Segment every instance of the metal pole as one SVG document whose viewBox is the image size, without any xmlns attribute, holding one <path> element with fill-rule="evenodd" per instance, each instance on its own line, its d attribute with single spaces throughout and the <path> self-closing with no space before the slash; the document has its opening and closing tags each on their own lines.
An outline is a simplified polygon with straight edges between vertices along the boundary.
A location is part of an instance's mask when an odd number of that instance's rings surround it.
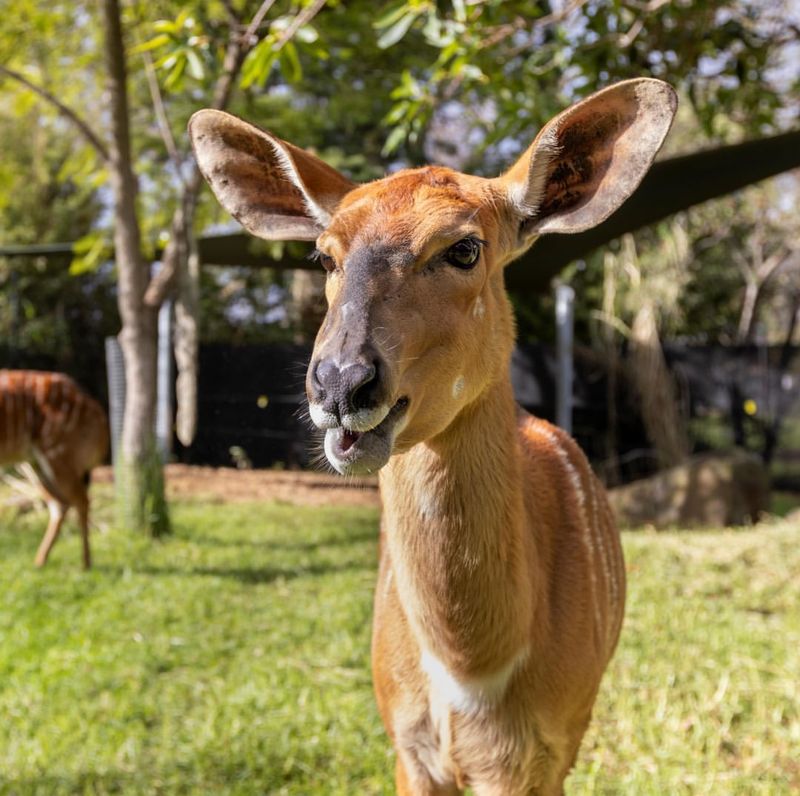
<svg viewBox="0 0 800 796">
<path fill-rule="evenodd" d="M 117 337 L 106 337 L 105 342 L 105 349 L 108 385 L 109 407 L 109 417 L 111 437 L 112 462 L 116 468 L 118 460 L 122 433 L 126 391 L 126 385 L 123 353 Z"/>
<path fill-rule="evenodd" d="M 159 309 L 158 321 L 157 397 L 156 420 L 156 442 L 162 461 L 167 461 L 171 451 L 172 439 L 172 390 L 173 386 L 172 371 L 172 300 L 166 300 Z"/>
<path fill-rule="evenodd" d="M 556 423 L 568 433 L 572 434 L 573 392 L 573 329 L 574 307 L 574 291 L 569 285 L 559 284 L 556 287 L 557 363 L 556 388 Z"/>
</svg>

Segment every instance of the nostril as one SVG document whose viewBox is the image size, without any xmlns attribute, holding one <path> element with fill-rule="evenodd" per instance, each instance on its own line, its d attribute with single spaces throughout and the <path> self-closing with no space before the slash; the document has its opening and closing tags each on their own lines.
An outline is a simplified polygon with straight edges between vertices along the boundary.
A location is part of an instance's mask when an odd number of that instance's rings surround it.
<svg viewBox="0 0 800 796">
<path fill-rule="evenodd" d="M 313 371 L 313 384 L 323 395 L 330 390 L 334 382 L 338 376 L 338 370 L 331 360 L 323 360 L 318 362 Z"/>
<path fill-rule="evenodd" d="M 374 405 L 379 381 L 379 364 L 377 360 L 367 366 L 363 366 L 363 371 L 359 376 L 360 381 L 354 387 L 351 392 L 350 401 L 354 410 L 357 411 L 361 409 L 370 408 Z"/>
</svg>

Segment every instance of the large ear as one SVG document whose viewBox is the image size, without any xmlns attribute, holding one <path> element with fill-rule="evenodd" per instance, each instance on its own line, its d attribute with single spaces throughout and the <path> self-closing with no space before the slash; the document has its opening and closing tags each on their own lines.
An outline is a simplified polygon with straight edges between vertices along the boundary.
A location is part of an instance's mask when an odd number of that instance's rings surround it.
<svg viewBox="0 0 800 796">
<path fill-rule="evenodd" d="M 189 134 L 200 170 L 223 207 L 252 234 L 270 240 L 314 240 L 328 224 L 340 200 L 354 185 L 337 171 L 315 156 L 229 114 L 214 110 L 201 110 L 193 115 L 189 123 Z"/>
<path fill-rule="evenodd" d="M 513 212 L 520 217 L 520 244 L 530 244 L 536 236 L 546 233 L 571 233 L 583 231 L 604 221 L 631 195 L 649 168 L 671 125 L 677 106 L 676 93 L 667 83 L 653 79 L 635 79 L 619 83 L 598 92 L 561 113 L 545 126 L 528 149 L 507 173 L 497 179 Z"/>
</svg>

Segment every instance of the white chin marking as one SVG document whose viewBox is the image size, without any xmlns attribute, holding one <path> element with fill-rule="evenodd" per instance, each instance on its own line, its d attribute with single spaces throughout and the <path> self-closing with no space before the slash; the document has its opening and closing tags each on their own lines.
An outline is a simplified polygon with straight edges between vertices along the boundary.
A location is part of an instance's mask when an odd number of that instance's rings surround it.
<svg viewBox="0 0 800 796">
<path fill-rule="evenodd" d="M 324 450 L 326 458 L 332 467 L 338 472 L 343 475 L 347 475 L 347 466 L 337 457 L 333 451 L 334 438 L 336 434 L 336 429 L 327 429 L 324 440 Z"/>
<path fill-rule="evenodd" d="M 459 375 L 456 379 L 453 384 L 452 389 L 452 394 L 454 399 L 459 399 L 463 393 L 465 388 L 465 379 L 463 375 Z"/>
<path fill-rule="evenodd" d="M 351 431 L 363 432 L 371 430 L 380 424 L 386 417 L 390 411 L 390 407 L 385 404 L 373 409 L 363 409 L 351 414 L 345 414 L 342 418 L 342 426 Z"/>
<path fill-rule="evenodd" d="M 313 423 L 319 428 L 326 429 L 334 428 L 339 425 L 337 417 L 332 413 L 325 411 L 320 403 L 309 403 L 309 414 Z"/>
</svg>

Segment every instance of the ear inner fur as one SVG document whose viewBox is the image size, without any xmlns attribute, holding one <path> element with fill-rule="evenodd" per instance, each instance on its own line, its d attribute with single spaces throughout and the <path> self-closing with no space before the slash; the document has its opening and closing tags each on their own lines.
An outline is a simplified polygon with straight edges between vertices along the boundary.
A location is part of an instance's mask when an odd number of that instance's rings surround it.
<svg viewBox="0 0 800 796">
<path fill-rule="evenodd" d="M 329 221 L 342 196 L 353 188 L 353 184 L 342 175 L 315 156 L 229 114 L 206 109 L 195 114 L 190 121 L 189 129 L 196 157 L 201 170 L 220 202 L 248 231 L 262 238 L 314 240 Z"/>
<path fill-rule="evenodd" d="M 646 172 L 669 129 L 676 106 L 675 92 L 667 85 L 651 79 L 638 79 L 617 84 L 594 95 L 560 114 L 545 127 L 528 150 L 499 181 L 505 185 L 509 202 L 523 218 L 522 233 L 529 245 L 534 235 L 552 232 L 578 232 L 598 224 L 614 212 L 634 190 Z"/>
</svg>

